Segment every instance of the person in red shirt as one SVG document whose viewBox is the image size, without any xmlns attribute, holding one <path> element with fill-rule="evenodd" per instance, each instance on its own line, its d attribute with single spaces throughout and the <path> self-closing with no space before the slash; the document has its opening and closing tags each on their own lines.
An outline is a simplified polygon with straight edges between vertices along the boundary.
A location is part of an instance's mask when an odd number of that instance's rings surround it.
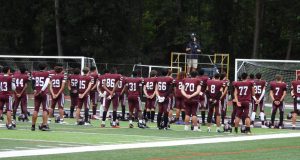
<svg viewBox="0 0 300 160">
<path fill-rule="evenodd" d="M 205 92 L 207 85 L 207 81 L 209 78 L 208 76 L 204 74 L 204 70 L 200 68 L 198 71 L 199 75 L 197 78 L 201 81 L 201 86 L 200 99 L 199 97 L 200 102 L 199 109 L 201 112 L 202 125 L 205 125 L 205 121 L 206 111 L 208 107 L 207 102 L 207 96 Z"/>
<path fill-rule="evenodd" d="M 133 71 L 132 74 L 132 78 L 130 77 L 126 78 L 125 81 L 125 86 L 122 91 L 121 93 L 126 92 L 128 97 L 129 115 L 129 127 L 131 128 L 135 127 L 133 125 L 133 115 L 134 109 L 138 112 L 138 116 L 139 120 L 138 125 L 139 128 L 145 128 L 145 124 L 143 123 L 142 114 L 141 98 L 140 98 L 142 91 L 143 80 L 142 78 L 138 78 L 138 73 L 137 71 Z"/>
<path fill-rule="evenodd" d="M 66 79 L 67 79 L 65 75 L 62 73 L 64 68 L 56 66 L 58 67 L 55 67 L 55 74 L 50 76 L 50 91 L 52 99 L 51 103 L 51 107 L 49 110 L 49 117 L 53 117 L 54 111 L 56 104 L 58 105 L 59 113 L 59 123 L 64 123 L 64 100 L 64 95 L 63 91 L 65 86 Z"/>
<path fill-rule="evenodd" d="M 15 124 L 12 124 L 12 119 L 11 115 L 12 107 L 12 96 L 13 92 L 15 89 L 15 79 L 11 76 L 10 75 L 10 69 L 8 66 L 4 66 L 2 70 L 4 74 L 2 75 L 0 75 L 0 113 L 1 117 L 3 113 L 3 109 L 4 105 L 6 105 L 7 113 L 6 111 L 7 120 L 6 125 L 7 129 L 13 129 L 16 127 Z"/>
<path fill-rule="evenodd" d="M 183 81 L 186 77 L 186 73 L 183 71 L 179 73 L 176 80 L 175 81 L 174 90 L 175 96 L 175 100 L 176 114 L 175 121 L 179 122 L 179 118 L 180 114 L 181 111 L 182 121 L 186 120 L 185 119 L 185 110 L 184 101 L 184 97 L 181 92 L 181 90 L 184 85 L 183 86 Z"/>
<path fill-rule="evenodd" d="M 286 95 L 287 88 L 287 84 L 281 80 L 283 79 L 281 75 L 276 75 L 275 77 L 275 81 L 270 82 L 270 96 L 273 102 L 272 105 L 271 123 L 271 128 L 274 128 L 274 122 L 276 113 L 279 108 L 280 118 L 279 118 L 280 120 L 278 126 L 275 126 L 279 128 L 279 129 L 283 128 L 283 123 L 284 107 L 284 99 Z"/>
<path fill-rule="evenodd" d="M 145 106 L 147 114 L 147 119 L 151 120 L 151 122 L 154 122 L 155 112 L 156 97 L 155 93 L 156 83 L 157 76 L 157 72 L 156 70 L 152 70 L 150 73 L 150 77 L 149 78 L 145 78 L 144 81 L 143 91 L 145 96 L 146 96 L 146 101 Z"/>
<path fill-rule="evenodd" d="M 27 95 L 26 90 L 28 86 L 29 76 L 26 72 L 26 70 L 25 66 L 21 66 L 20 68 L 20 72 L 14 74 L 16 89 L 14 93 L 15 93 L 13 107 L 13 117 L 15 121 L 16 119 L 16 115 L 19 104 L 21 103 L 21 113 L 23 114 L 24 118 L 25 121 L 29 121 L 28 117 L 27 104 Z"/>
<path fill-rule="evenodd" d="M 42 106 L 43 111 L 42 120 L 43 120 L 41 125 L 40 125 L 39 129 L 43 131 L 47 131 L 49 130 L 48 121 L 48 110 L 49 100 L 48 87 L 50 80 L 49 72 L 45 70 L 47 66 L 45 63 L 41 63 L 38 65 L 40 71 L 34 72 L 32 72 L 32 77 L 34 92 L 34 110 L 32 118 L 32 125 L 31 130 L 34 131 L 35 131 L 35 126 L 38 114 L 40 107 L 41 104 Z"/>
<path fill-rule="evenodd" d="M 217 127 L 216 132 L 220 133 L 221 132 L 220 127 L 220 120 L 221 108 L 222 108 L 220 99 L 223 93 L 223 88 L 225 87 L 225 83 L 222 81 L 220 81 L 220 74 L 216 73 L 213 80 L 209 80 L 207 81 L 207 85 L 206 94 L 208 98 L 208 109 L 209 109 L 207 121 L 208 123 L 208 132 L 211 132 L 211 122 L 214 111 L 215 113 L 216 119 L 216 123 Z"/>
<path fill-rule="evenodd" d="M 90 98 L 92 106 L 92 119 L 99 119 L 96 114 L 97 110 L 98 100 L 97 83 L 94 83 L 92 87 L 91 86 L 90 94 Z M 89 75 L 96 81 L 99 75 L 95 66 L 91 66 L 90 69 Z"/>
<path fill-rule="evenodd" d="M 74 68 L 73 70 L 73 74 L 69 75 L 68 78 L 67 82 L 71 100 L 70 113 L 70 118 L 74 118 L 74 109 L 77 108 L 78 104 L 78 92 L 79 86 L 78 82 L 80 74 L 80 69 L 78 68 Z"/>
<path fill-rule="evenodd" d="M 224 86 L 223 87 L 223 93 L 220 99 L 221 99 L 221 124 L 224 125 L 225 125 L 224 123 L 227 111 L 228 95 L 228 88 L 230 84 L 230 80 L 228 78 L 227 80 L 226 73 L 224 72 L 220 74 L 220 80 L 224 82 L 223 83 L 226 85 Z"/>
<path fill-rule="evenodd" d="M 107 73 L 108 75 L 109 71 L 106 69 L 105 68 L 103 75 L 99 75 L 97 81 L 97 89 L 99 94 L 100 110 L 100 116 L 104 115 L 103 114 L 104 108 L 106 101 L 106 95 L 107 93 L 103 87 L 103 83 L 104 84 L 106 80 L 105 77 Z"/>
<path fill-rule="evenodd" d="M 125 120 L 125 102 L 126 96 L 125 94 L 121 94 L 122 91 L 125 85 L 125 80 L 124 82 L 125 77 L 123 76 L 122 75 L 123 79 L 121 80 L 120 81 L 117 87 L 115 92 L 119 103 L 121 106 L 122 115 L 121 118 L 123 120 Z"/>
<path fill-rule="evenodd" d="M 173 87 L 173 78 L 172 78 L 169 76 L 167 76 L 168 72 L 168 70 L 164 69 L 161 72 L 161 76 L 159 77 L 157 77 L 157 84 L 155 89 L 155 93 L 157 97 L 158 101 L 158 109 L 159 107 L 157 118 L 157 126 L 159 129 L 163 129 L 167 130 L 168 128 L 168 124 L 169 118 L 168 118 L 170 107 L 171 109 L 171 100 L 172 102 L 170 95 L 172 91 Z M 162 117 L 163 114 L 163 125 L 161 125 Z"/>
<path fill-rule="evenodd" d="M 292 81 L 291 86 L 291 95 L 294 100 L 294 109 L 292 113 L 292 128 L 295 129 L 296 127 L 296 123 L 297 115 L 299 115 L 300 113 L 300 74 L 298 74 L 296 80 Z"/>
<path fill-rule="evenodd" d="M 235 132 L 237 133 L 240 120 L 240 119 L 244 117 L 245 119 L 246 128 L 245 131 L 248 135 L 249 134 L 251 133 L 250 128 L 250 124 L 249 109 L 252 96 L 254 93 L 253 83 L 247 80 L 248 74 L 246 73 L 242 73 L 241 77 L 243 81 L 239 81 L 235 82 L 234 86 L 235 88 L 234 93 L 235 101 L 237 105 L 236 111 L 235 126 Z"/>
<path fill-rule="evenodd" d="M 110 74 L 106 74 L 104 78 L 107 81 L 104 81 L 103 88 L 106 92 L 106 97 L 105 108 L 103 112 L 102 120 L 101 124 L 101 128 L 103 128 L 105 127 L 105 123 L 107 112 L 110 106 L 111 102 L 113 103 L 113 118 L 112 127 L 115 128 L 119 128 L 119 127 L 116 122 L 117 118 L 118 101 L 118 97 L 116 96 L 115 91 L 120 82 L 123 78 L 120 74 L 118 74 L 116 69 L 114 68 L 113 68 Z"/>
<path fill-rule="evenodd" d="M 80 124 L 80 112 L 82 108 L 83 104 L 84 106 L 84 120 L 85 124 L 83 125 L 90 125 L 90 123 L 88 119 L 89 117 L 90 98 L 90 90 L 94 83 L 93 77 L 89 76 L 89 68 L 86 67 L 82 70 L 83 74 L 84 75 L 79 76 L 78 81 L 78 101 L 78 105 L 76 111 L 76 116 L 77 124 Z"/>
<path fill-rule="evenodd" d="M 261 126 L 262 128 L 266 128 L 268 127 L 264 125 L 264 120 L 265 116 L 264 111 L 264 97 L 267 83 L 266 81 L 261 79 L 262 76 L 261 73 L 258 73 L 254 76 L 256 76 L 256 79 L 254 81 L 254 85 L 255 95 L 253 97 L 253 107 L 251 117 L 251 127 L 253 127 L 257 109 L 259 106 L 260 113 L 260 117 L 262 125 Z"/>
<path fill-rule="evenodd" d="M 199 102 L 199 94 L 201 90 L 200 80 L 196 78 L 198 74 L 198 72 L 196 71 L 191 71 L 190 74 L 191 78 L 185 78 L 183 81 L 183 87 L 181 88 L 181 92 L 184 97 L 185 113 L 186 111 L 185 120 L 185 125 L 184 130 L 189 130 L 189 125 L 188 125 L 190 121 L 190 117 L 192 117 L 192 121 L 193 131 L 202 131 L 198 129 L 197 115 L 198 114 L 196 114 Z"/>
</svg>

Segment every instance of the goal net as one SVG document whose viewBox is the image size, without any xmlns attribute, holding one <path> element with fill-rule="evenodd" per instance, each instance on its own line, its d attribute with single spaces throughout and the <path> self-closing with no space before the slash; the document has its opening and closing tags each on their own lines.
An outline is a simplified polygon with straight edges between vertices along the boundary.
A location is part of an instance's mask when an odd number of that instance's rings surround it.
<svg viewBox="0 0 300 160">
<path fill-rule="evenodd" d="M 11 67 L 12 71 L 17 70 L 21 66 L 25 66 L 28 70 L 29 72 L 38 70 L 38 64 L 41 63 L 46 63 L 49 70 L 53 69 L 54 67 L 57 63 L 61 63 L 63 66 L 66 72 L 70 72 L 72 68 L 78 68 L 82 69 L 85 67 L 96 66 L 95 60 L 92 58 L 86 57 L 56 56 L 31 56 L 11 55 L 0 55 L 0 67 L 4 66 L 8 66 Z"/>
<path fill-rule="evenodd" d="M 288 85 L 288 90 L 287 95 L 285 99 L 286 102 L 291 103 L 292 101 L 290 94 L 290 85 L 291 81 L 295 80 L 297 72 L 299 73 L 300 65 L 300 61 L 282 60 L 272 60 L 252 59 L 236 59 L 235 62 L 235 80 L 237 80 L 240 75 L 244 72 L 248 73 L 248 75 L 251 74 L 261 73 L 262 75 L 262 79 L 266 80 L 269 84 L 269 82 L 274 80 L 276 74 L 277 75 L 278 74 L 283 76 L 283 81 L 287 83 Z M 268 95 L 269 91 L 269 87 L 267 87 L 267 92 L 265 97 L 266 97 L 269 102 L 270 102 L 270 100 Z"/>
</svg>

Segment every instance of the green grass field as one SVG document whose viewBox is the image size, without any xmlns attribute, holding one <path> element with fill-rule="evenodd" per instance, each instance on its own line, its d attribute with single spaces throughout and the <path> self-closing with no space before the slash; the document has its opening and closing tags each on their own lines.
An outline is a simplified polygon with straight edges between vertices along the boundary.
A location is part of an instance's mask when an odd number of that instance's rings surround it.
<svg viewBox="0 0 300 160">
<path fill-rule="evenodd" d="M 30 131 L 31 124 L 27 122 L 18 122 L 16 130 L 7 130 L 3 125 L 0 129 L 0 152 L 11 151 L 26 151 L 36 149 L 63 148 L 87 146 L 116 145 L 114 144 L 127 144 L 174 141 L 190 139 L 201 139 L 205 140 L 210 138 L 223 137 L 239 137 L 246 136 L 242 134 L 206 132 L 206 127 L 201 127 L 203 132 L 183 131 L 183 125 L 172 125 L 170 130 L 157 130 L 154 123 L 149 123 L 150 129 L 140 129 L 136 127 L 132 129 L 128 128 L 128 122 L 120 122 L 122 128 L 114 129 L 109 127 L 105 128 L 99 128 L 100 120 L 92 120 L 92 126 L 75 126 L 75 119 L 64 119 L 69 124 L 50 124 L 51 131 L 47 132 L 43 132 L 38 130 L 34 131 Z M 262 140 L 256 141 L 219 143 L 213 144 L 201 144 L 178 146 L 160 147 L 136 149 L 129 149 L 110 151 L 100 151 L 79 153 L 75 153 L 48 155 L 43 155 L 43 159 L 104 159 L 145 159 L 149 160 L 166 159 L 181 159 L 185 158 L 192 159 L 269 159 L 275 160 L 287 157 L 289 159 L 294 159 L 299 156 L 300 142 L 300 138 L 283 138 L 281 139 Z M 288 130 L 268 129 L 254 128 L 252 131 L 253 135 L 260 135 L 282 133 L 299 133 L 299 130 Z M 41 159 L 41 156 L 31 156 L 25 157 L 5 158 L 8 159 Z M 106 125 L 109 126 L 109 120 Z M 211 131 L 215 131 L 214 127 Z"/>
</svg>

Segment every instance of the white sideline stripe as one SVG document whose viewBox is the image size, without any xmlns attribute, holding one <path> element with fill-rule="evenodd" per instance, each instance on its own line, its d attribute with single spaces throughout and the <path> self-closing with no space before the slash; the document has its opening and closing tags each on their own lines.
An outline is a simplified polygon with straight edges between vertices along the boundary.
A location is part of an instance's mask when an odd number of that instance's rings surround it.
<svg viewBox="0 0 300 160">
<path fill-rule="evenodd" d="M 156 142 L 132 143 L 130 144 L 118 144 L 110 145 L 92 146 L 73 147 L 65 148 L 59 148 L 41 149 L 14 151 L 8 151 L 0 152 L 0 158 L 17 157 L 27 156 L 48 155 L 58 154 L 75 153 L 83 152 L 100 151 L 112 150 L 131 149 L 135 149 L 155 147 L 178 146 L 182 145 L 205 144 L 211 143 L 232 142 L 242 141 L 261 140 L 283 138 L 300 137 L 300 133 L 290 133 L 286 134 L 282 134 L 260 135 L 247 136 L 233 137 L 223 137 L 203 139 L 181 140 L 170 141 Z"/>
<path fill-rule="evenodd" d="M 64 146 L 71 146 L 72 147 L 81 146 L 83 145 L 79 145 L 67 144 L 59 144 L 57 145 Z"/>
<path fill-rule="evenodd" d="M 37 147 L 42 148 L 52 148 L 57 146 L 50 146 L 40 145 L 36 145 Z"/>
<path fill-rule="evenodd" d="M 37 148 L 27 147 L 15 147 L 15 149 L 22 149 L 33 150 Z"/>
<path fill-rule="evenodd" d="M 8 138 L 0 138 L 0 140 L 6 140 L 21 141 L 28 141 L 41 142 L 56 143 L 63 143 L 61 142 L 63 141 L 52 141 L 44 140 L 30 139 L 22 139 Z M 65 144 L 69 144 L 80 145 L 92 145 L 94 144 L 88 143 L 84 143 L 70 142 L 62 142 Z"/>
</svg>

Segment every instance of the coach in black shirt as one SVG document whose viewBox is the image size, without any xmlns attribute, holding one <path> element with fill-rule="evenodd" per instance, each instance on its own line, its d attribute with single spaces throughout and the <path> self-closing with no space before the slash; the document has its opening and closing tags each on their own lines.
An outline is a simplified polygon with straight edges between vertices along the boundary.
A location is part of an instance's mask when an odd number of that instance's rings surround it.
<svg viewBox="0 0 300 160">
<path fill-rule="evenodd" d="M 198 61 L 198 54 L 201 53 L 201 48 L 200 44 L 197 40 L 196 38 L 196 34 L 194 33 L 192 33 L 191 36 L 191 40 L 187 45 L 186 49 L 187 55 L 187 65 L 188 65 L 187 69 L 187 73 L 189 74 L 191 70 L 192 70 L 192 71 L 197 69 Z"/>
</svg>

